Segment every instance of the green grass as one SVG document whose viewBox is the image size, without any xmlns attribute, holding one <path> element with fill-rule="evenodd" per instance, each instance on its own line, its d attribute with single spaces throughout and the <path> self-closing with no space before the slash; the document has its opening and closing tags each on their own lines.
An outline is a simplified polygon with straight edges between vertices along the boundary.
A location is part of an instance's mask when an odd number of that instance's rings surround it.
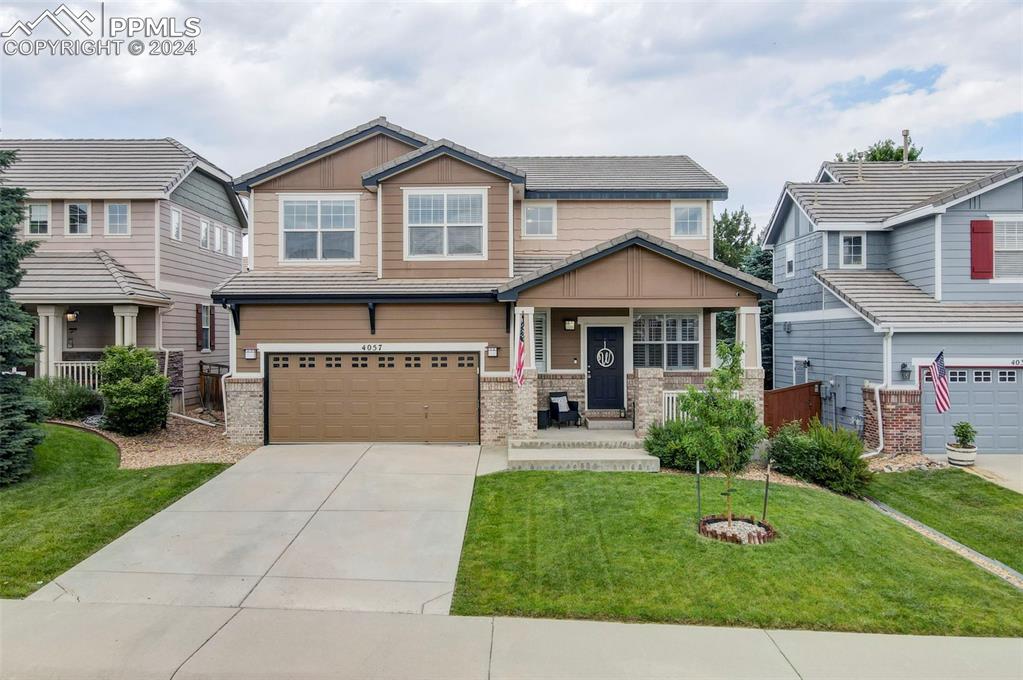
<svg viewBox="0 0 1023 680">
<path fill-rule="evenodd" d="M 957 469 L 877 474 L 867 493 L 882 502 L 985 555 L 998 560 L 1018 571 L 1023 572 L 1023 495 L 984 480 L 977 476 Z"/>
<path fill-rule="evenodd" d="M 37 448 L 32 476 L 27 481 L 0 490 L 0 597 L 17 598 L 26 596 L 139 523 L 214 476 L 227 466 L 219 464 L 192 464 L 136 470 L 119 470 L 117 447 L 97 435 L 67 427 L 44 425 L 47 437 Z"/>
<path fill-rule="evenodd" d="M 739 546 L 717 542 L 695 534 L 695 482 L 690 475 L 568 472 L 512 472 L 481 477 L 476 482 L 452 610 L 460 615 L 496 615 L 949 635 L 1023 636 L 1023 595 L 1013 587 L 856 500 L 819 490 L 774 485 L 768 514 L 780 537 L 764 546 Z M 762 484 L 739 481 L 736 509 L 744 513 L 761 513 Z M 723 480 L 703 478 L 704 513 L 721 511 Z"/>
</svg>

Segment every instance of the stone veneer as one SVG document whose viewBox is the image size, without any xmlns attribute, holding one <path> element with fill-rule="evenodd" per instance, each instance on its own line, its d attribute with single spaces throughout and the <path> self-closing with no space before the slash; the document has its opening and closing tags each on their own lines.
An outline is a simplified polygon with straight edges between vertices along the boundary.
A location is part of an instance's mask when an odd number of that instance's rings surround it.
<svg viewBox="0 0 1023 680">
<path fill-rule="evenodd" d="M 163 374 L 165 358 L 167 362 L 166 374 L 169 380 L 169 389 L 172 395 L 172 410 L 179 412 L 184 412 L 184 355 L 183 350 L 170 350 L 165 353 L 164 351 L 155 351 L 154 355 L 158 364 L 158 370 Z"/>
<path fill-rule="evenodd" d="M 263 381 L 261 377 L 229 377 L 225 379 L 226 387 L 225 399 L 226 403 L 227 434 L 232 443 L 260 445 L 264 443 L 263 421 Z"/>
<path fill-rule="evenodd" d="M 922 430 L 921 391 L 914 389 L 880 389 L 880 395 L 884 441 L 883 453 L 892 454 L 919 452 L 921 448 Z M 879 443 L 877 421 L 877 410 L 873 386 L 863 386 L 862 393 L 864 412 L 864 424 L 863 439 L 868 449 L 876 449 Z"/>
</svg>

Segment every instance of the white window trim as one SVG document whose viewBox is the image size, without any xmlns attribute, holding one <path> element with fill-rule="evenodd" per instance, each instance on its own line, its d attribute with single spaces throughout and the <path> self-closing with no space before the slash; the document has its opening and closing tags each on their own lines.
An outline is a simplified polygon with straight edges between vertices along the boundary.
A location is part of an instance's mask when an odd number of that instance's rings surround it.
<svg viewBox="0 0 1023 680">
<path fill-rule="evenodd" d="M 212 338 L 213 333 L 212 324 L 212 305 L 202 304 L 200 318 L 201 330 L 207 331 L 203 339 L 203 346 L 200 351 L 203 352 L 211 352 Z"/>
<path fill-rule="evenodd" d="M 839 252 L 839 269 L 866 269 L 867 255 L 867 238 L 865 232 L 840 232 L 839 242 L 838 246 Z M 853 264 L 847 263 L 845 258 L 844 241 L 845 237 L 860 237 L 861 241 L 861 264 Z"/>
<path fill-rule="evenodd" d="M 710 213 L 707 202 L 699 201 L 671 200 L 670 204 L 669 221 L 669 232 L 671 240 L 707 240 L 710 232 L 709 218 L 708 217 Z M 693 208 L 700 208 L 702 217 L 701 222 L 701 232 L 697 234 L 676 235 L 675 230 L 675 209 L 680 207 Z"/>
<path fill-rule="evenodd" d="M 523 240 L 551 240 L 557 238 L 557 201 L 549 201 L 523 200 L 521 207 L 521 236 Z M 552 210 L 552 234 L 527 234 L 526 229 L 526 213 L 528 207 L 537 207 L 535 208 L 550 207 Z"/>
<path fill-rule="evenodd" d="M 676 373 L 709 370 L 704 364 L 704 322 L 702 309 L 633 309 L 627 329 L 629 336 L 629 371 L 634 364 L 634 348 L 636 344 L 660 344 L 665 347 L 669 344 L 695 344 L 691 341 L 685 341 L 670 343 L 665 340 L 654 342 L 635 341 L 633 337 L 633 323 L 638 317 L 661 316 L 690 316 L 696 318 L 696 365 L 692 368 L 667 368 L 667 349 L 662 354 L 662 364 L 661 369 L 666 373 Z"/>
<path fill-rule="evenodd" d="M 982 384 L 989 384 L 994 382 L 995 371 L 988 369 L 974 369 L 971 374 L 971 379 L 973 383 Z M 978 374 L 987 378 L 986 380 L 982 379 L 978 381 Z"/>
<path fill-rule="evenodd" d="M 178 242 L 182 241 L 183 231 L 183 216 L 182 211 L 176 208 L 172 208 L 170 211 L 170 218 L 169 228 L 171 240 L 178 241 Z M 174 220 L 175 214 L 177 218 L 178 231 L 176 237 L 174 230 Z"/>
<path fill-rule="evenodd" d="M 784 278 L 794 278 L 796 269 L 795 264 L 795 242 L 790 242 L 785 244 L 784 255 L 783 270 Z M 793 263 L 792 272 L 788 272 L 788 264 L 789 260 Z"/>
<path fill-rule="evenodd" d="M 792 356 L 792 386 L 803 384 L 809 382 L 809 370 L 811 368 L 803 363 L 808 361 L 808 357 L 804 356 Z M 803 381 L 797 381 L 797 371 L 800 367 L 803 371 Z"/>
<path fill-rule="evenodd" d="M 91 200 L 76 200 L 70 199 L 64 202 L 64 236 L 67 238 L 90 238 L 93 233 L 93 224 L 94 218 Z M 70 233 L 70 208 L 72 204 L 87 206 L 87 224 L 88 230 L 84 233 L 78 233 L 74 234 Z"/>
<path fill-rule="evenodd" d="M 999 369 L 997 372 L 997 382 L 1003 384 L 1014 384 L 1018 382 L 1018 372 L 1014 369 Z"/>
<path fill-rule="evenodd" d="M 224 232 L 224 226 L 214 223 L 213 226 L 213 231 L 212 248 L 213 252 L 220 253 L 224 252 L 225 237 Z"/>
<path fill-rule="evenodd" d="M 535 340 L 535 333 L 536 319 L 540 317 L 545 318 L 544 331 L 541 340 L 544 359 L 544 367 L 542 371 L 537 367 L 538 372 L 543 373 L 547 373 L 551 370 L 550 351 L 550 331 L 551 315 L 550 310 L 534 310 L 534 348 L 533 353 L 534 365 L 536 361 Z"/>
<path fill-rule="evenodd" d="M 402 206 L 403 228 L 403 260 L 408 261 L 484 261 L 488 260 L 489 221 L 488 210 L 489 186 L 450 187 L 444 186 L 411 188 L 401 187 L 403 193 Z M 482 194 L 482 253 L 478 255 L 410 255 L 410 247 L 408 213 L 408 199 L 410 195 L 419 194 Z M 447 217 L 445 213 L 444 240 L 444 249 L 447 250 Z M 472 226 L 470 225 L 452 225 L 456 226 Z"/>
<path fill-rule="evenodd" d="M 235 234 L 235 230 L 231 228 L 225 228 L 225 247 L 224 252 L 229 257 L 235 257 L 235 243 L 236 239 Z"/>
<path fill-rule="evenodd" d="M 132 214 L 130 201 L 109 201 L 104 203 L 104 236 L 115 238 L 127 238 L 131 236 L 132 230 Z M 127 233 L 114 233 L 110 232 L 110 207 L 114 205 L 125 205 L 127 208 Z"/>
<path fill-rule="evenodd" d="M 286 266 L 321 266 L 348 267 L 361 265 L 360 245 L 361 227 L 361 204 L 362 192 L 326 192 L 324 193 L 278 193 L 278 200 L 278 264 Z M 355 203 L 353 254 L 353 259 L 287 259 L 285 252 L 284 226 L 283 222 L 285 201 L 304 201 L 324 201 L 351 200 Z M 319 205 L 316 212 L 319 221 Z"/>
<path fill-rule="evenodd" d="M 24 234 L 27 238 L 36 239 L 47 239 L 51 237 L 53 230 L 52 209 L 52 205 L 51 201 L 29 201 L 25 203 Z M 30 211 L 32 205 L 41 206 L 46 206 L 47 218 L 47 229 L 46 233 L 38 234 L 30 232 Z"/>
<path fill-rule="evenodd" d="M 993 223 L 992 236 L 995 242 L 993 249 L 993 265 L 997 270 L 997 224 L 1000 222 L 1014 222 L 1023 221 L 1023 214 L 1019 213 L 996 213 L 986 215 Z M 998 277 L 996 272 L 993 272 L 992 278 L 987 281 L 992 284 L 1003 283 L 1013 283 L 1017 284 L 1023 282 L 1023 277 L 1015 276 L 1008 276 Z"/>
<path fill-rule="evenodd" d="M 206 250 L 212 250 L 211 245 L 211 222 L 208 220 L 200 219 L 199 230 L 199 248 Z M 203 244 L 203 234 L 205 230 L 206 242 L 207 243 Z"/>
</svg>

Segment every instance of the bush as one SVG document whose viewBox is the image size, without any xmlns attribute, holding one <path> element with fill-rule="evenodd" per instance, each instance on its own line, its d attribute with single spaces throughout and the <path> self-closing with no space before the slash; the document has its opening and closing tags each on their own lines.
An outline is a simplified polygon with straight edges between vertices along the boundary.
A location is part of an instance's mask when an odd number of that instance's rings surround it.
<svg viewBox="0 0 1023 680">
<path fill-rule="evenodd" d="M 100 390 L 105 402 L 104 416 L 107 428 L 125 435 L 136 435 L 151 431 L 165 424 L 170 404 L 169 380 L 158 372 L 158 364 L 148 351 L 131 347 L 107 347 L 100 365 L 101 383 Z"/>
<path fill-rule="evenodd" d="M 833 430 L 825 426 L 816 417 L 811 423 L 807 432 L 803 433 L 795 422 L 782 427 L 771 441 L 768 452 L 775 468 L 779 471 L 825 487 L 839 493 L 855 496 L 862 495 L 872 476 L 866 460 L 862 459 L 863 443 L 853 431 L 840 428 Z"/>
<path fill-rule="evenodd" d="M 29 384 L 29 393 L 43 402 L 46 417 L 67 420 L 77 420 L 100 411 L 102 404 L 102 399 L 96 391 L 81 385 L 69 378 L 63 377 L 45 377 L 33 379 Z"/>
<path fill-rule="evenodd" d="M 977 431 L 968 421 L 960 421 L 953 426 L 953 432 L 956 439 L 956 445 L 961 448 L 970 448 L 974 446 Z"/>
</svg>

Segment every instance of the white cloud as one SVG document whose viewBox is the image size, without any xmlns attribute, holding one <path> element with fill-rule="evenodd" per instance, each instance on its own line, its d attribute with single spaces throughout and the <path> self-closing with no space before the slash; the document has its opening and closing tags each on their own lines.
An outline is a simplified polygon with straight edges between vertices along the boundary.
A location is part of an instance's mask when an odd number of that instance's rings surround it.
<svg viewBox="0 0 1023 680">
<path fill-rule="evenodd" d="M 821 161 L 910 127 L 929 158 L 969 155 L 1023 157 L 1023 134 L 1004 133 L 1006 116 L 1023 116 L 1023 8 L 1017 3 L 843 4 L 839 3 L 661 4 L 426 4 L 106 3 L 107 15 L 198 15 L 203 24 L 196 57 L 42 58 L 7 57 L 3 59 L 2 125 L 6 136 L 176 136 L 233 173 L 241 173 L 379 115 L 433 137 L 446 136 L 488 154 L 688 153 L 732 187 L 729 205 L 745 203 L 762 223 L 785 180 L 810 178 Z M 888 84 L 866 101 L 838 107 L 831 96 L 843 83 L 872 81 L 896 69 L 919 71 L 936 66 L 945 68 L 933 87 L 924 89 Z M 40 5 L 4 5 L 0 25 L 36 14 Z"/>
</svg>

